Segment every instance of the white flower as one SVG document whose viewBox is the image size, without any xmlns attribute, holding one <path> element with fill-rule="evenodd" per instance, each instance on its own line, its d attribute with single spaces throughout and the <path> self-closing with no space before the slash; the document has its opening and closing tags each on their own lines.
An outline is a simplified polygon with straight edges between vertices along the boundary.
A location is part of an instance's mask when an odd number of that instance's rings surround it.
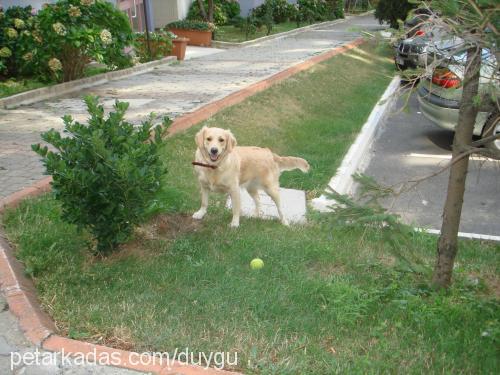
<svg viewBox="0 0 500 375">
<path fill-rule="evenodd" d="M 16 39 L 18 36 L 18 32 L 13 28 L 7 28 L 6 33 L 9 39 Z"/>
<path fill-rule="evenodd" d="M 12 55 L 12 51 L 8 48 L 6 47 L 4 47 L 0 49 L 0 57 L 8 58 L 9 57 Z"/>
<path fill-rule="evenodd" d="M 50 69 L 54 72 L 56 72 L 60 70 L 62 70 L 62 65 L 59 59 L 55 58 L 53 58 L 49 60 L 48 65 Z"/>
<path fill-rule="evenodd" d="M 100 34 L 100 38 L 104 44 L 108 45 L 112 43 L 112 35 L 107 29 L 103 29 Z"/>
<path fill-rule="evenodd" d="M 14 19 L 14 26 L 18 29 L 23 29 L 25 26 L 25 22 L 21 19 L 18 18 Z"/>
<path fill-rule="evenodd" d="M 52 25 L 53 30 L 59 35 L 62 36 L 66 35 L 66 29 L 65 27 L 62 23 L 58 22 L 57 22 Z"/>
</svg>

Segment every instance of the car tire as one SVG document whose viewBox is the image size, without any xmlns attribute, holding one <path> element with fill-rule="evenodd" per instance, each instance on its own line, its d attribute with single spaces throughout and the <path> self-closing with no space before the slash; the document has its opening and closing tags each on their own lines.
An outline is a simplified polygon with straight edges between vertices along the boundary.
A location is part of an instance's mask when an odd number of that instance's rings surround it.
<svg viewBox="0 0 500 375">
<path fill-rule="evenodd" d="M 405 64 L 401 64 L 395 63 L 396 67 L 399 71 L 403 71 L 407 69 L 407 66 Z"/>
<path fill-rule="evenodd" d="M 500 133 L 500 112 L 496 111 L 489 116 L 483 128 L 482 139 Z M 496 140 L 485 145 L 486 147 L 496 151 L 500 151 L 500 139 Z"/>
</svg>

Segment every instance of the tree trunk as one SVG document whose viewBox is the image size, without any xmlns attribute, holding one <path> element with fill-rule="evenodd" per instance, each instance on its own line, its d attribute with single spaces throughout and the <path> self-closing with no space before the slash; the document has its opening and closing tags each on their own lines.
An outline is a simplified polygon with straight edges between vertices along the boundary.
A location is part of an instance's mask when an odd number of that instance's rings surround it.
<svg viewBox="0 0 500 375">
<path fill-rule="evenodd" d="M 214 0 L 208 0 L 208 22 L 214 23 Z"/>
<path fill-rule="evenodd" d="M 451 283 L 454 261 L 458 247 L 458 231 L 459 227 L 468 168 L 469 156 L 465 156 L 451 166 L 446 200 L 443 213 L 442 227 L 437 249 L 437 258 L 432 282 L 436 288 L 448 288 Z M 463 83 L 463 90 L 459 113 L 459 118 L 454 137 L 452 155 L 453 159 L 458 158 L 466 146 L 471 144 L 475 121 L 478 109 L 473 102 L 478 93 L 479 77 L 479 72 L 481 64 L 481 50 L 473 46 L 467 52 L 466 68 Z"/>
<path fill-rule="evenodd" d="M 204 3 L 203 0 L 197 0 L 200 11 L 200 13 L 203 19 L 208 22 L 208 19 L 206 11 L 204 7 Z"/>
</svg>

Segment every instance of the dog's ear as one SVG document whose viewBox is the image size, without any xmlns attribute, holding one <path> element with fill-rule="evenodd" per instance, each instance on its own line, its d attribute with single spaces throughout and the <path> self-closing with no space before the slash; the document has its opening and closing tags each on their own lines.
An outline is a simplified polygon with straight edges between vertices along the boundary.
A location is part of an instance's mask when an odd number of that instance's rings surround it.
<svg viewBox="0 0 500 375">
<path fill-rule="evenodd" d="M 195 136 L 195 141 L 198 147 L 198 148 L 202 149 L 203 147 L 205 135 L 205 130 L 206 132 L 207 128 L 205 125 L 201 130 L 199 130 L 197 134 Z"/>
<path fill-rule="evenodd" d="M 236 139 L 230 130 L 226 130 L 227 134 L 226 136 L 227 148 L 228 152 L 230 152 L 232 151 L 235 146 L 236 148 L 237 143 Z"/>
</svg>

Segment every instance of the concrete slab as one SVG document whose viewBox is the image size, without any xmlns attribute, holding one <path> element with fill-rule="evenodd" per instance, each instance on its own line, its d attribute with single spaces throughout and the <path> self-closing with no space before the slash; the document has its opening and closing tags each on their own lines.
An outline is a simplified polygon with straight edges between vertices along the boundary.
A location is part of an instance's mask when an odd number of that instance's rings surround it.
<svg viewBox="0 0 500 375">
<path fill-rule="evenodd" d="M 292 189 L 280 188 L 280 195 L 283 214 L 289 222 L 298 224 L 305 223 L 306 207 L 306 197 L 304 191 Z M 279 219 L 277 208 L 273 200 L 264 192 L 259 191 L 261 206 L 261 218 L 268 219 Z M 254 217 L 255 204 L 253 200 L 245 189 L 241 189 L 241 215 L 247 217 Z M 226 208 L 231 208 L 231 200 L 229 197 L 226 203 Z"/>
<path fill-rule="evenodd" d="M 224 49 L 212 48 L 205 47 L 191 46 L 187 46 L 186 50 L 185 59 L 186 60 L 207 56 L 214 54 L 221 53 L 219 52 L 224 52 Z"/>
</svg>

